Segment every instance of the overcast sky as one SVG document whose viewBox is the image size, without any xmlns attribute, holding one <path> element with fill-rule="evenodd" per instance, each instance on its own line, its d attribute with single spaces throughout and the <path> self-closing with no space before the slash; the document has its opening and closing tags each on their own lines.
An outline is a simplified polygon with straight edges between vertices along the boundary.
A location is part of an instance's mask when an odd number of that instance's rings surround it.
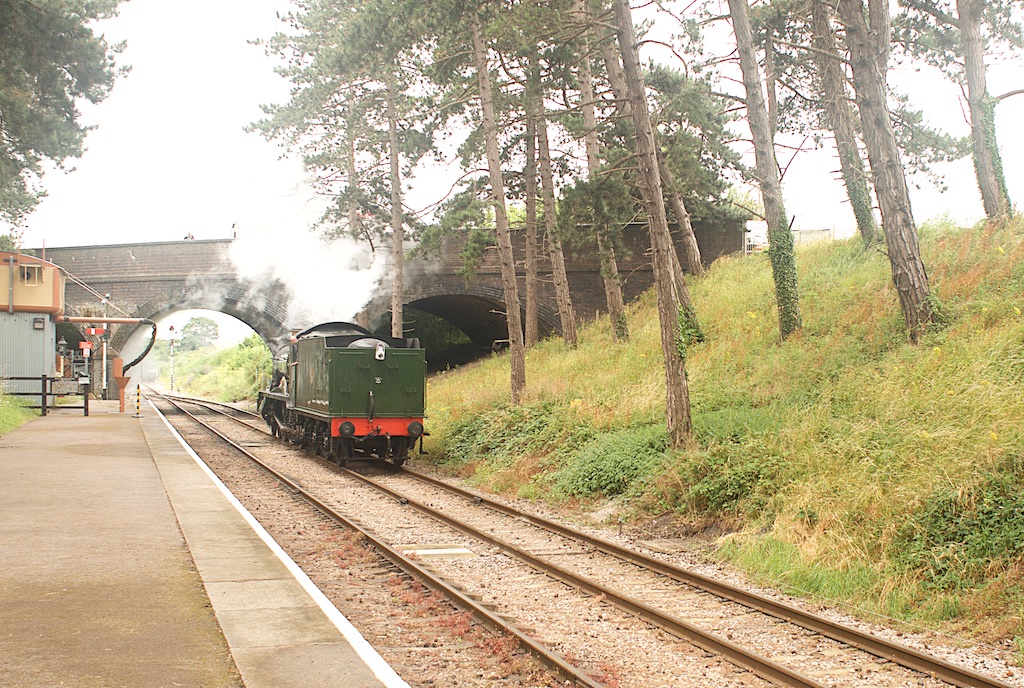
<svg viewBox="0 0 1024 688">
<path fill-rule="evenodd" d="M 133 0 L 124 4 L 119 17 L 101 25 L 108 39 L 129 41 L 121 62 L 132 65 L 132 72 L 118 83 L 106 102 L 84 110 L 85 121 L 98 127 L 88 135 L 86 155 L 74 163 L 74 173 L 49 173 L 44 182 L 49 195 L 26 223 L 25 246 L 58 246 L 181 239 L 190 232 L 196 239 L 230 237 L 233 223 L 239 233 L 269 238 L 301 235 L 320 212 L 321 203 L 304 183 L 300 162 L 281 158 L 281 149 L 242 128 L 262 116 L 260 103 L 285 102 L 289 84 L 272 72 L 274 62 L 248 40 L 267 37 L 284 26 L 276 16 L 289 10 L 286 0 L 183 0 L 176 2 Z M 786 205 L 800 227 L 852 227 L 852 216 L 844 202 L 841 185 L 830 180 L 837 163 L 829 150 L 799 155 L 785 178 Z M 915 213 L 919 222 L 947 212 L 962 221 L 980 218 L 982 210 L 969 159 L 944 167 L 950 189 L 945 195 L 928 186 L 914 192 Z M 934 76 L 895 66 L 891 78 L 899 85 L 912 89 L 915 101 L 927 107 L 931 121 L 961 135 L 968 130 L 956 89 Z M 1024 108 L 1024 95 L 1006 100 L 998 110 L 999 132 L 1010 190 L 1019 204 L 1024 202 Z M 1021 65 L 993 67 L 990 91 L 998 94 L 1021 86 Z M 440 193 L 420 181 L 413 196 L 427 203 Z"/>
</svg>

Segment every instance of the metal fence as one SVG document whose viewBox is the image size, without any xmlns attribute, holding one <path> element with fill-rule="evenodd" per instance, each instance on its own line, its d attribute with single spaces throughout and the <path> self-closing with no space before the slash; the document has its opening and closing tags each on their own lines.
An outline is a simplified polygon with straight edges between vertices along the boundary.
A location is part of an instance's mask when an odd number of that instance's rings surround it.
<svg viewBox="0 0 1024 688">
<path fill-rule="evenodd" d="M 50 377 L 44 374 L 37 377 L 26 377 L 22 376 L 8 377 L 0 377 L 0 382 L 13 381 L 35 381 L 38 385 L 38 391 L 6 391 L 5 393 L 11 396 L 28 397 L 37 399 L 40 403 L 32 405 L 26 405 L 27 408 L 38 409 L 44 417 L 51 410 L 56 409 L 83 410 L 83 416 L 89 416 L 89 398 L 90 386 L 88 382 L 82 383 L 77 379 Z M 81 405 L 57 404 L 57 398 L 73 397 L 81 396 L 82 400 Z"/>
</svg>

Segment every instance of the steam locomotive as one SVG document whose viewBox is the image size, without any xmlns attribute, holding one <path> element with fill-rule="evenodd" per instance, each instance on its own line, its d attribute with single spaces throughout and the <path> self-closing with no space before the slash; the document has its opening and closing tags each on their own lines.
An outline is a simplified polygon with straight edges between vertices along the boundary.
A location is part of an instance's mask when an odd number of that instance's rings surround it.
<svg viewBox="0 0 1024 688">
<path fill-rule="evenodd" d="M 415 443 L 425 433 L 423 424 L 426 368 L 425 354 L 418 341 L 375 335 L 355 324 L 332 322 L 314 326 L 294 336 L 285 358 L 277 360 L 270 388 L 259 393 L 258 410 L 274 435 L 309 449 L 345 467 L 350 459 L 364 458 L 390 461 L 398 466 L 406 462 Z"/>
</svg>

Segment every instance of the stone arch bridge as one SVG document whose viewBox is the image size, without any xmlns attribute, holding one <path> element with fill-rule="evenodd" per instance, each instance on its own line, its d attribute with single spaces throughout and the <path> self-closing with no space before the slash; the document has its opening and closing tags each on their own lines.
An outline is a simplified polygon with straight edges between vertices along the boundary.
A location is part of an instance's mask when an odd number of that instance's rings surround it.
<svg viewBox="0 0 1024 688">
<path fill-rule="evenodd" d="M 90 315 L 102 313 L 101 299 L 109 293 L 108 315 L 159 319 L 175 310 L 206 309 L 229 314 L 253 328 L 275 351 L 286 342 L 291 328 L 309 326 L 310 322 L 294 322 L 289 312 L 294 292 L 277 276 L 268 274 L 257 278 L 243 276 L 232 261 L 230 240 L 196 240 L 70 247 L 45 249 L 45 258 L 65 269 L 69 276 L 65 295 L 69 314 Z M 469 281 L 459 274 L 461 243 L 451 239 L 429 254 L 407 261 L 405 306 L 443 318 L 482 347 L 507 338 L 500 271 L 495 250 L 488 251 Z M 603 285 L 594 249 L 586 247 L 580 250 L 567 249 L 567 272 L 578 317 L 586 320 L 605 310 Z M 646 225 L 627 225 L 619 267 L 627 300 L 633 299 L 653 284 Z M 743 223 L 720 227 L 694 226 L 705 262 L 744 249 Z M 540 287 L 539 315 L 542 329 L 550 333 L 560 330 L 553 286 L 546 277 Z M 356 319 L 372 330 L 389 316 L 390 296 L 383 287 Z M 136 327 L 127 325 L 114 329 L 111 345 L 120 351 Z M 522 236 L 515 236 L 515 250 L 520 276 L 520 293 L 524 293 L 524 252 Z M 544 260 L 540 267 L 542 276 L 550 274 Z"/>
</svg>

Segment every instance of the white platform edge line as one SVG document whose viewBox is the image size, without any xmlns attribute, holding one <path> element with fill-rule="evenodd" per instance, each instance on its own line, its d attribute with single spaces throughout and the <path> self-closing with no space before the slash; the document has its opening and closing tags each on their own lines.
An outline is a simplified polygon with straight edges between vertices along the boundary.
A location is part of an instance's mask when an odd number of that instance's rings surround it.
<svg viewBox="0 0 1024 688">
<path fill-rule="evenodd" d="M 317 604 L 350 644 L 358 655 L 367 665 L 375 676 L 383 682 L 387 688 L 410 688 L 409 684 L 405 682 L 339 610 L 334 605 L 231 492 L 185 441 L 156 407 L 151 400 L 146 400 L 185 450 L 240 514 L 261 539 L 288 569 L 307 593 Z"/>
</svg>

